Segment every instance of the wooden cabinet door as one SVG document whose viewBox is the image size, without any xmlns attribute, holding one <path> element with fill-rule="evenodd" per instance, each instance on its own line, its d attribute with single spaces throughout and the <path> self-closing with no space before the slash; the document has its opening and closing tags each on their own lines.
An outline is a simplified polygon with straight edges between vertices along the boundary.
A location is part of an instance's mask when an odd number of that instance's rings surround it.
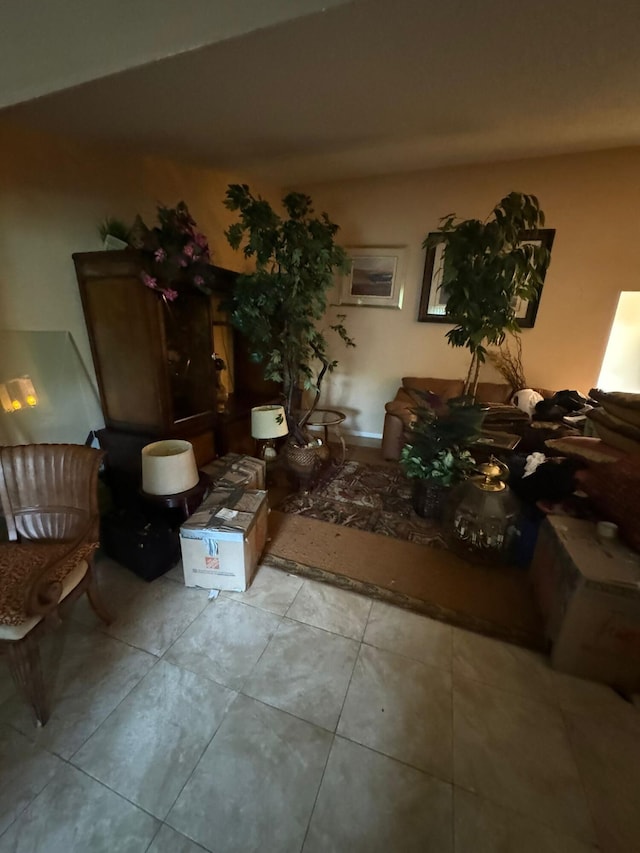
<svg viewBox="0 0 640 853">
<path fill-rule="evenodd" d="M 106 425 L 110 428 L 161 435 L 187 435 L 211 428 L 215 419 L 215 378 L 212 358 L 213 346 L 209 298 L 197 291 L 184 291 L 174 303 L 168 303 L 142 284 L 140 256 L 136 251 L 79 253 L 73 256 L 75 264 Z"/>
</svg>

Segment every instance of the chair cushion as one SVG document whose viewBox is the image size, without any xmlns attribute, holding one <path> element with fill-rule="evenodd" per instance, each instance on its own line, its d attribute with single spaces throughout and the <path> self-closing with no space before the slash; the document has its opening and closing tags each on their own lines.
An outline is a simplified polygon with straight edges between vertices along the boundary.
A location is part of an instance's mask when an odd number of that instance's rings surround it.
<svg viewBox="0 0 640 853">
<path fill-rule="evenodd" d="M 62 557 L 69 547 L 69 543 L 54 543 L 10 542 L 0 544 L 0 625 L 21 626 L 25 621 L 35 618 L 26 613 L 26 597 L 31 578 L 48 564 Z M 84 563 L 84 568 L 76 584 L 86 574 L 87 560 L 96 545 L 88 544 L 76 550 L 48 579 L 53 582 L 61 582 L 63 586 L 63 598 L 70 590 L 65 593 L 65 581 L 69 575 L 76 574 L 75 570 L 79 563 Z"/>
<path fill-rule="evenodd" d="M 27 618 L 18 625 L 5 625 L 0 623 L 0 640 L 16 641 L 21 639 L 33 629 L 41 620 L 43 616 L 37 615 Z M 84 577 L 88 568 L 88 563 L 83 560 L 77 564 L 75 568 L 68 574 L 67 574 L 62 582 L 62 592 L 59 601 L 62 602 L 73 589 L 75 589 Z"/>
<path fill-rule="evenodd" d="M 402 377 L 402 384 L 403 388 L 408 390 L 429 391 L 445 400 L 460 396 L 462 395 L 464 384 L 462 380 L 412 377 Z"/>
<path fill-rule="evenodd" d="M 402 384 L 405 389 L 411 390 L 430 391 L 445 400 L 462 395 L 464 386 L 463 380 L 414 377 L 402 377 Z M 508 403 L 513 393 L 511 386 L 507 384 L 482 382 L 477 385 L 476 398 L 477 402 L 488 403 Z"/>
<path fill-rule="evenodd" d="M 481 382 L 477 384 L 476 395 L 476 401 L 482 403 L 508 404 L 513 394 L 513 390 L 511 386 L 507 384 L 485 382 Z"/>
<path fill-rule="evenodd" d="M 415 418 L 411 410 L 412 403 L 398 400 L 395 400 L 385 404 L 385 409 L 388 414 L 394 415 L 399 418 L 408 426 Z"/>
<path fill-rule="evenodd" d="M 411 392 L 402 387 L 398 389 L 398 390 L 394 399 L 391 403 L 385 404 L 388 406 L 398 404 L 406 406 L 411 406 L 415 405 L 413 397 Z"/>
</svg>

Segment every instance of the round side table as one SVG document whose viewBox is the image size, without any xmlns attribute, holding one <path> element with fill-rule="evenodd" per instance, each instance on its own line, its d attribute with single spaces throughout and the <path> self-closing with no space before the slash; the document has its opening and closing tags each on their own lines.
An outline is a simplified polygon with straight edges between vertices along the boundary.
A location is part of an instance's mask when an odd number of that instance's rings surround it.
<svg viewBox="0 0 640 853">
<path fill-rule="evenodd" d="M 346 444 L 341 432 L 340 426 L 346 418 L 346 414 L 338 410 L 316 408 L 304 426 L 318 426 L 324 428 L 324 439 L 325 445 L 328 445 L 329 428 L 333 427 L 335 436 L 341 445 L 341 452 L 340 465 L 344 464 L 346 453 Z"/>
<path fill-rule="evenodd" d="M 199 481 L 195 486 L 188 490 L 178 493 L 166 495 L 153 495 L 140 490 L 140 495 L 148 502 L 158 507 L 169 509 L 178 509 L 182 511 L 183 516 L 182 520 L 186 520 L 201 504 L 208 490 L 211 483 L 211 479 L 209 475 L 203 472 L 199 472 Z"/>
</svg>

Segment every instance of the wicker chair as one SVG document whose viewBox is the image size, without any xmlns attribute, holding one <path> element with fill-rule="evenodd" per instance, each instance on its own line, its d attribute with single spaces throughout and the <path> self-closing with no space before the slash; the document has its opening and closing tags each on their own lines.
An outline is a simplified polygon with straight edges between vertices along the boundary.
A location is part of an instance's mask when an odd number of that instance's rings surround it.
<svg viewBox="0 0 640 853">
<path fill-rule="evenodd" d="M 38 723 L 43 726 L 50 715 L 40 659 L 39 640 L 43 632 L 61 624 L 57 606 L 65 599 L 72 600 L 85 591 L 96 614 L 108 624 L 110 618 L 100 601 L 92 571 L 92 559 L 98 545 L 99 521 L 97 502 L 97 476 L 103 452 L 79 445 L 35 444 L 0 448 L 0 503 L 7 527 L 9 542 L 0 542 L 0 654 L 6 654 L 13 679 L 32 706 Z"/>
</svg>

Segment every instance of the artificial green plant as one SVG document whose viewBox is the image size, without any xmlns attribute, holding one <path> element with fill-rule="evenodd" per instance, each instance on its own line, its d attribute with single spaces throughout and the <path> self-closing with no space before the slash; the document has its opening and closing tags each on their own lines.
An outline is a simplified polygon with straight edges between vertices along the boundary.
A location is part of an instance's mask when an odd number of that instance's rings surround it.
<svg viewBox="0 0 640 853">
<path fill-rule="evenodd" d="M 131 227 L 127 225 L 121 220 L 114 217 L 107 217 L 99 224 L 98 229 L 99 234 L 103 243 L 108 236 L 112 236 L 121 241 L 128 244 L 131 238 Z"/>
<path fill-rule="evenodd" d="M 231 322 L 247 338 L 253 360 L 262 363 L 265 378 L 282 383 L 285 409 L 290 432 L 299 443 L 305 443 L 303 427 L 318 401 L 323 377 L 338 364 L 328 356 L 325 334 L 318 326 L 327 311 L 327 291 L 332 287 L 334 270 L 345 268 L 346 254 L 334 241 L 338 228 L 324 212 L 318 217 L 314 215 L 311 197 L 296 191 L 285 196 L 282 202 L 287 217 L 280 216 L 265 199 L 253 195 L 247 185 L 232 184 L 227 189 L 225 204 L 228 209 L 239 213 L 239 220 L 228 228 L 224 235 L 235 250 L 243 246 L 244 256 L 255 260 L 255 271 L 238 277 L 231 299 Z M 314 403 L 305 414 L 298 418 L 301 389 L 315 391 Z M 355 346 L 343 325 L 344 315 L 338 315 L 337 322 L 328 326 L 348 346 Z"/>
<path fill-rule="evenodd" d="M 463 397 L 445 402 L 432 393 L 417 390 L 412 393 L 418 397 L 418 403 L 412 410 L 412 418 L 407 443 L 401 451 L 400 464 L 407 478 L 429 479 L 443 486 L 450 486 L 464 478 L 476 463 L 468 448 L 478 436 L 483 418 L 483 407 L 474 404 L 470 405 Z"/>
<path fill-rule="evenodd" d="M 445 242 L 441 287 L 446 299 L 446 316 L 455 327 L 445 335 L 452 346 L 468 348 L 472 354 L 464 387 L 464 395 L 475 396 L 481 364 L 485 361 L 488 345 L 501 345 L 507 332 L 520 333 L 515 311 L 518 299 L 531 300 L 538 297 L 550 259 L 549 249 L 528 241 L 536 239 L 536 232 L 544 226 L 545 218 L 536 196 L 512 191 L 499 202 L 485 222 L 477 219 L 459 220 L 454 213 L 440 219 L 440 232 L 428 235 L 423 245 L 429 249 L 441 242 Z"/>
</svg>

